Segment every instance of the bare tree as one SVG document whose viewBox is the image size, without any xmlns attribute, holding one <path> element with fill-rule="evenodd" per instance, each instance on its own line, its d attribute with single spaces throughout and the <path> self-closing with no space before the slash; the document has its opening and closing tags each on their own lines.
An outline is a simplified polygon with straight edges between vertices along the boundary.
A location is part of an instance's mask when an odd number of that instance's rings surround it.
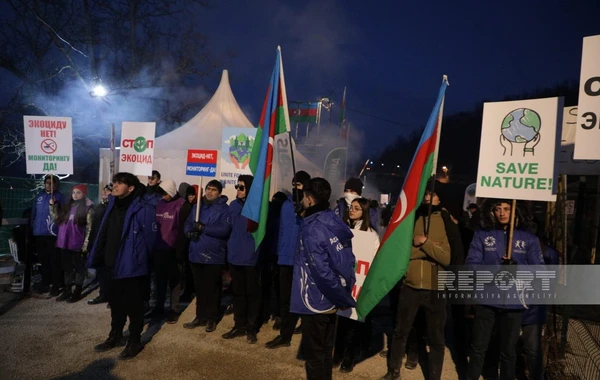
<svg viewBox="0 0 600 380">
<path fill-rule="evenodd" d="M 6 0 L 10 11 L 0 16 L 4 26 L 0 31 L 0 67 L 15 85 L 9 102 L 0 106 L 0 128 L 6 132 L 0 147 L 0 159 L 5 165 L 14 163 L 24 152 L 22 126 L 22 114 L 73 117 L 75 163 L 77 167 L 85 167 L 96 161 L 98 144 L 107 146 L 109 121 L 126 119 L 134 114 L 156 121 L 161 128 L 169 130 L 186 120 L 199 110 L 205 100 L 189 89 L 190 85 L 201 85 L 207 76 L 212 76 L 230 54 L 217 57 L 208 47 L 208 42 L 195 19 L 197 15 L 210 9 L 212 5 L 202 0 L 84 0 L 80 1 L 58 0 Z M 109 88 L 109 94 L 101 101 L 88 96 L 99 82 Z"/>
</svg>

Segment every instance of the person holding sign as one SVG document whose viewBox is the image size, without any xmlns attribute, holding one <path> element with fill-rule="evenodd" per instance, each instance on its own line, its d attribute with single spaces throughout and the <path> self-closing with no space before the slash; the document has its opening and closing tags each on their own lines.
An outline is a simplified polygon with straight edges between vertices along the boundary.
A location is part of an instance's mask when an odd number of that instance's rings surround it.
<svg viewBox="0 0 600 380">
<path fill-rule="evenodd" d="M 438 194 L 434 192 L 426 192 L 423 203 L 417 210 L 410 261 L 399 296 L 397 318 L 392 340 L 388 354 L 388 373 L 381 379 L 390 380 L 400 379 L 400 366 L 405 355 L 408 338 L 416 316 L 420 308 L 424 310 L 426 318 L 429 347 L 429 379 L 434 380 L 441 379 L 445 351 L 444 330 L 445 324 L 446 302 L 442 291 L 438 290 L 437 278 L 438 272 L 451 263 L 451 250 Z"/>
<path fill-rule="evenodd" d="M 369 315 L 364 323 L 348 318 L 343 317 L 339 318 L 338 323 L 336 345 L 334 359 L 334 365 L 341 362 L 340 372 L 352 372 L 356 361 L 360 354 L 361 344 L 368 344 L 370 340 L 371 328 L 371 320 Z M 379 235 L 374 229 L 370 227 L 371 223 L 370 218 L 370 200 L 363 198 L 359 198 L 352 201 L 349 212 L 348 217 L 344 222 L 350 226 L 354 233 L 355 237 L 363 231 L 373 235 L 375 244 L 362 252 L 357 252 L 356 244 L 353 244 L 353 251 L 358 260 L 367 260 L 371 263 L 379 247 Z M 359 264 L 356 270 L 360 270 L 361 265 Z"/>
<path fill-rule="evenodd" d="M 42 283 L 37 292 L 44 293 L 50 291 L 50 297 L 59 296 L 59 288 L 63 280 L 60 252 L 56 249 L 56 245 L 58 229 L 50 213 L 50 201 L 52 200 L 59 207 L 68 201 L 59 189 L 60 183 L 59 178 L 53 175 L 49 175 L 44 178 L 44 189 L 36 196 L 32 207 L 31 224 L 37 252 L 39 256 L 39 260 L 42 265 L 41 273 L 42 275 Z"/>
<path fill-rule="evenodd" d="M 474 271 L 495 267 L 499 272 L 507 261 L 521 265 L 544 265 L 539 239 L 528 231 L 533 218 L 523 204 L 514 211 L 514 232 L 511 239 L 508 234 L 511 221 L 512 200 L 488 199 L 482 207 L 482 228 L 475 232 L 466 260 L 467 269 Z M 479 303 L 476 307 L 467 375 L 467 379 L 476 380 L 480 377 L 494 325 L 496 325 L 500 348 L 500 379 L 516 379 L 516 348 L 521 327 L 521 321 L 524 308 L 519 297 L 504 290 L 505 297 L 492 297 L 491 294 L 498 294 L 498 290 L 493 283 L 484 284 L 483 291 L 475 293 Z M 509 250 L 508 241 L 512 241 L 512 250 Z"/>
<path fill-rule="evenodd" d="M 86 254 L 90 235 L 92 221 L 94 210 L 92 202 L 86 198 L 87 194 L 87 185 L 81 184 L 73 187 L 71 200 L 59 208 L 55 203 L 53 199 L 50 200 L 50 215 L 55 219 L 58 226 L 58 230 L 57 247 L 61 249 L 61 255 L 64 273 L 65 288 L 62 294 L 55 300 L 71 303 L 76 302 L 80 299 L 84 280 L 86 275 L 85 261 L 84 256 Z M 75 284 L 75 291 L 71 290 Z"/>
<path fill-rule="evenodd" d="M 212 179 L 205 187 L 205 195 L 201 199 L 199 214 L 199 220 L 196 219 L 198 205 L 194 205 L 185 224 L 184 230 L 186 235 L 190 240 L 189 255 L 194 281 L 196 296 L 196 316 L 193 321 L 183 324 L 184 328 L 191 329 L 202 326 L 206 326 L 206 332 L 212 332 L 216 330 L 219 313 L 220 300 L 222 285 L 221 268 L 225 263 L 225 259 L 227 248 L 227 242 L 230 232 L 228 197 L 221 194 L 223 189 L 221 182 Z"/>
<path fill-rule="evenodd" d="M 356 280 L 355 273 L 356 260 L 352 250 L 351 240 L 354 234 L 330 208 L 329 201 L 331 194 L 331 185 L 324 178 L 312 178 L 303 189 L 304 196 L 302 202 L 305 211 L 299 235 L 299 246 L 295 257 L 291 304 L 291 312 L 302 314 L 302 354 L 306 361 L 305 366 L 308 379 L 332 379 L 332 360 L 336 315 L 337 309 L 347 309 L 356 305 L 351 293 Z"/>
<path fill-rule="evenodd" d="M 143 200 L 144 189 L 137 177 L 130 173 L 121 172 L 113 176 L 113 191 L 103 218 L 95 244 L 88 258 L 88 267 L 105 267 L 109 274 L 108 296 L 111 313 L 111 328 L 108 339 L 95 347 L 95 351 L 104 352 L 122 345 L 123 329 L 128 317 L 130 335 L 125 349 L 120 353 L 119 358 L 125 360 L 134 358 L 143 348 L 141 338 L 144 322 L 144 290 L 148 280 L 151 258 L 157 235 L 156 213 L 152 205 Z"/>
</svg>

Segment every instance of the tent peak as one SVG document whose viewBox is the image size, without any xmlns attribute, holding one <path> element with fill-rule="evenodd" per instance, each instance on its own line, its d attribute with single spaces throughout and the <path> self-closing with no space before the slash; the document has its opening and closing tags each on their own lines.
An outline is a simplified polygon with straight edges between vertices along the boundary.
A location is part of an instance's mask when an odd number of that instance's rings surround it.
<svg viewBox="0 0 600 380">
<path fill-rule="evenodd" d="M 228 84 L 229 84 L 229 80 L 228 71 L 227 69 L 224 69 L 222 73 L 221 82 L 220 80 L 219 88 L 221 85 Z"/>
</svg>

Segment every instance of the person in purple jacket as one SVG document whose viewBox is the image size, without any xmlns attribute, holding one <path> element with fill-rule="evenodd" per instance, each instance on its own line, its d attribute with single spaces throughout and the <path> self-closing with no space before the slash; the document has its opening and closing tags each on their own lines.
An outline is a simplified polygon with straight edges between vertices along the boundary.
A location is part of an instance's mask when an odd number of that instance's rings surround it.
<svg viewBox="0 0 600 380">
<path fill-rule="evenodd" d="M 249 220 L 241 214 L 253 181 L 253 175 L 239 175 L 238 183 L 235 187 L 237 191 L 236 199 L 229 205 L 229 220 L 231 227 L 231 233 L 227 245 L 227 257 L 232 280 L 234 319 L 234 328 L 221 336 L 225 339 L 231 339 L 246 335 L 248 344 L 256 344 L 259 326 L 260 306 L 260 294 L 259 269 L 257 265 L 259 252 L 255 247 L 255 241 L 249 229 Z"/>
<path fill-rule="evenodd" d="M 58 177 L 51 175 L 44 177 L 44 190 L 36 195 L 32 206 L 31 223 L 36 248 L 41 266 L 42 284 L 37 290 L 38 293 L 46 293 L 50 290 L 50 297 L 59 296 L 59 288 L 63 280 L 63 275 L 60 251 L 56 249 L 56 245 L 58 228 L 49 212 L 50 199 L 54 199 L 54 204 L 61 205 L 68 201 L 60 191 L 60 182 Z"/>
<path fill-rule="evenodd" d="M 94 211 L 92 202 L 86 198 L 87 194 L 87 186 L 84 184 L 80 184 L 73 187 L 72 194 L 72 199 L 61 207 L 55 206 L 54 201 L 50 199 L 50 214 L 55 218 L 58 229 L 57 247 L 61 249 L 62 262 L 64 273 L 65 288 L 62 294 L 56 298 L 56 301 L 65 301 L 69 303 L 77 302 L 81 298 L 81 294 L 84 280 L 86 275 L 86 271 L 84 255 L 86 254 L 88 245 Z M 75 291 L 71 290 L 75 284 Z"/>
<path fill-rule="evenodd" d="M 510 200 L 489 199 L 483 204 L 482 223 L 483 227 L 475 232 L 466 260 L 466 267 L 472 271 L 482 270 L 498 272 L 520 266 L 531 265 L 543 266 L 544 262 L 538 238 L 527 230 L 531 227 L 532 216 L 528 211 L 528 203 L 518 203 L 515 215 L 515 227 L 512 243 L 512 254 L 509 266 L 506 255 L 512 204 Z M 500 348 L 500 380 L 516 379 L 516 350 L 524 307 L 518 293 L 514 288 L 501 292 L 500 297 L 491 297 L 500 293 L 493 280 L 483 286 L 483 291 L 477 290 L 473 295 L 478 303 L 475 309 L 475 317 L 466 380 L 478 380 L 482 371 L 486 354 L 494 326 L 496 325 Z"/>
<path fill-rule="evenodd" d="M 154 269 L 156 277 L 156 305 L 152 313 L 155 317 L 164 315 L 164 305 L 168 286 L 171 290 L 170 309 L 167 315 L 167 323 L 176 323 L 179 317 L 179 301 L 181 290 L 181 272 L 177 258 L 178 239 L 183 238 L 179 231 L 184 228 L 180 217 L 182 206 L 186 201 L 178 195 L 176 184 L 173 180 L 168 179 L 160 182 L 156 190 L 157 194 L 161 197 L 156 204 L 156 219 L 159 229 L 154 257 Z"/>
<path fill-rule="evenodd" d="M 119 358 L 125 360 L 135 357 L 143 348 L 141 337 L 144 321 L 144 291 L 148 280 L 151 258 L 158 233 L 155 208 L 143 199 L 144 188 L 137 177 L 130 173 L 117 173 L 113 178 L 113 191 L 101 223 L 97 239 L 88 258 L 88 267 L 98 268 L 103 267 L 109 272 L 108 297 L 111 313 L 111 328 L 108 338 L 102 343 L 95 346 L 95 351 L 103 352 L 123 345 L 123 329 L 129 317 L 129 337 L 125 349 L 120 353 Z"/>
<path fill-rule="evenodd" d="M 222 194 L 222 183 L 217 180 L 212 180 L 205 186 L 205 195 L 201 199 L 199 221 L 195 222 L 197 205 L 193 206 L 184 228 L 185 234 L 190 240 L 189 255 L 194 281 L 196 296 L 196 316 L 194 320 L 183 325 L 184 328 L 191 329 L 202 326 L 206 326 L 206 332 L 215 332 L 219 315 L 219 310 L 222 285 L 221 268 L 225 264 L 228 238 L 230 233 L 229 208 L 227 204 L 228 198 Z"/>
<path fill-rule="evenodd" d="M 299 243 L 294 262 L 294 276 L 291 299 L 291 312 L 302 315 L 302 353 L 305 360 L 307 379 L 332 379 L 332 360 L 336 315 L 338 309 L 345 309 L 356 306 L 351 291 L 356 281 L 355 274 L 356 259 L 353 253 L 351 240 L 353 235 L 349 228 L 330 208 L 331 186 L 324 178 L 312 178 L 303 189 L 304 196 L 302 202 L 305 211 L 299 235 Z"/>
</svg>

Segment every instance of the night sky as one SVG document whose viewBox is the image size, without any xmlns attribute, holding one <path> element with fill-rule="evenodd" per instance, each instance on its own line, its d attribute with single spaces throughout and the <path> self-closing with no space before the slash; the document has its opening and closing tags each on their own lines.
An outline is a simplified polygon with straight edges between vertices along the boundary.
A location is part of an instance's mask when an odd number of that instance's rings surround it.
<svg viewBox="0 0 600 380">
<path fill-rule="evenodd" d="M 314 100 L 331 95 L 336 103 L 332 119 L 337 122 L 343 89 L 347 85 L 347 119 L 353 126 L 354 136 L 361 135 L 360 158 L 372 158 L 396 138 L 424 125 L 431 111 L 443 74 L 448 74 L 450 85 L 446 94 L 445 115 L 471 110 L 483 101 L 502 100 L 505 96 L 553 86 L 567 80 L 579 80 L 583 36 L 600 34 L 600 1 L 431 1 L 419 2 L 397 1 L 283 1 L 272 0 L 238 1 L 215 0 L 213 9 L 200 11 L 194 16 L 208 38 L 208 47 L 217 53 L 228 51 L 236 54 L 222 67 L 229 69 L 233 91 L 250 120 L 257 123 L 274 62 L 276 46 L 281 44 L 289 100 Z M 13 92 L 6 89 L 14 82 L 1 71 L 0 102 Z M 209 93 L 215 90 L 217 83 L 216 77 L 205 84 Z M 389 123 L 364 114 L 398 122 Z"/>
<path fill-rule="evenodd" d="M 236 58 L 228 65 L 234 93 L 253 123 L 257 121 L 274 61 L 276 45 L 282 48 L 289 100 L 316 100 L 333 92 L 334 100 L 340 103 L 344 85 L 348 87 L 347 108 L 397 121 L 400 125 L 384 122 L 349 110 L 347 120 L 365 134 L 364 155 L 371 156 L 382 149 L 396 136 L 424 125 L 431 111 L 443 74 L 448 74 L 450 85 L 446 94 L 445 115 L 472 109 L 483 101 L 501 100 L 504 96 L 552 86 L 566 80 L 579 80 L 583 36 L 600 34 L 600 1 L 432 1 L 418 2 L 396 1 L 288 1 L 264 0 L 248 2 L 219 2 L 218 6 L 199 21 L 206 26 L 210 45 L 236 52 Z M 334 120 L 339 119 L 339 108 L 334 111 Z"/>
</svg>

